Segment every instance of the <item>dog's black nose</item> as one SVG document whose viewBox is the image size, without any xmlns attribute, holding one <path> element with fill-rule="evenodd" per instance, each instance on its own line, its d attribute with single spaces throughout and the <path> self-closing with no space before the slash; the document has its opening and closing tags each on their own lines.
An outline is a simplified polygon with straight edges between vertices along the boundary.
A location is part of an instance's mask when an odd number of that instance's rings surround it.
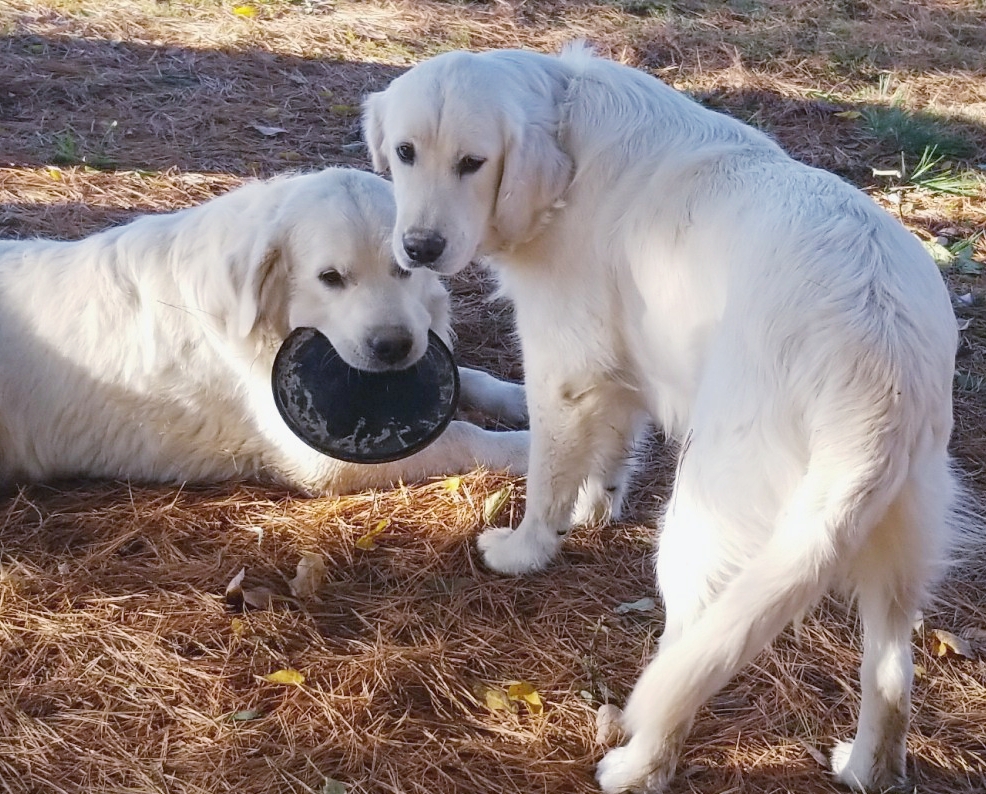
<svg viewBox="0 0 986 794">
<path fill-rule="evenodd" d="M 430 230 L 410 229 L 403 236 L 402 241 L 404 249 L 413 264 L 427 265 L 433 263 L 440 257 L 446 246 L 446 239 L 436 232 Z"/>
<path fill-rule="evenodd" d="M 413 346 L 413 338 L 411 334 L 406 328 L 398 326 L 388 326 L 375 329 L 368 338 L 367 343 L 373 355 L 379 362 L 391 366 L 398 364 L 406 359 Z"/>
</svg>

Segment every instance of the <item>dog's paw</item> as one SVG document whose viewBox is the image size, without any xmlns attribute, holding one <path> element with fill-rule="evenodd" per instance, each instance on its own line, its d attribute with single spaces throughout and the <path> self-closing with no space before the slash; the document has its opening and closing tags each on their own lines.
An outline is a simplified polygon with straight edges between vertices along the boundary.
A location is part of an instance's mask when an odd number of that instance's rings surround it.
<svg viewBox="0 0 986 794">
<path fill-rule="evenodd" d="M 667 765 L 655 760 L 650 754 L 645 752 L 631 740 L 630 744 L 608 751 L 597 766 L 596 779 L 604 794 L 619 794 L 623 792 L 632 792 L 636 794 L 660 794 L 666 790 L 674 773 L 674 764 Z"/>
<path fill-rule="evenodd" d="M 505 574 L 523 574 L 541 570 L 551 562 L 560 544 L 561 537 L 547 538 L 547 533 L 538 533 L 523 522 L 516 530 L 506 527 L 498 527 L 485 530 L 478 538 L 477 545 L 487 566 L 494 571 Z"/>
<path fill-rule="evenodd" d="M 888 792 L 903 790 L 905 778 L 902 759 L 884 764 L 874 764 L 873 758 L 865 758 L 860 752 L 853 756 L 854 742 L 843 741 L 836 744 L 831 751 L 831 766 L 833 774 L 839 782 L 857 792 L 872 791 Z"/>
<path fill-rule="evenodd" d="M 525 389 L 523 385 L 500 380 L 482 371 L 459 367 L 461 404 L 465 407 L 473 409 L 509 427 L 522 427 L 527 425 L 529 421 Z"/>
<path fill-rule="evenodd" d="M 528 425 L 529 419 L 525 389 L 522 385 L 503 382 L 497 394 L 497 398 L 491 412 L 494 418 L 511 427 L 522 427 Z"/>
<path fill-rule="evenodd" d="M 868 784 L 869 770 L 859 770 L 854 768 L 852 755 L 853 743 L 846 741 L 840 741 L 833 748 L 831 752 L 831 769 L 837 780 L 852 789 L 859 791 L 865 791 Z"/>
</svg>

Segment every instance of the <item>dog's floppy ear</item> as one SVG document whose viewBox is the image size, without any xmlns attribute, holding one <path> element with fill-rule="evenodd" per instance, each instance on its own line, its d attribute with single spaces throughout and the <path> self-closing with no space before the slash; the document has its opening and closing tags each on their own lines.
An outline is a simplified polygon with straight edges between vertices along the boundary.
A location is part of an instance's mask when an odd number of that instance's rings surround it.
<svg viewBox="0 0 986 794">
<path fill-rule="evenodd" d="M 557 140 L 557 124 L 554 120 L 546 123 L 527 119 L 525 124 L 515 123 L 506 129 L 503 168 L 495 206 L 493 222 L 501 238 L 508 243 L 522 243 L 535 235 L 570 183 L 573 170 L 573 161 L 560 147 Z"/>
<path fill-rule="evenodd" d="M 382 118 L 386 101 L 385 92 L 377 92 L 367 96 L 363 104 L 362 125 L 364 138 L 370 153 L 374 172 L 381 173 L 388 169 L 389 163 L 384 146 L 383 122 Z"/>
<path fill-rule="evenodd" d="M 284 290 L 285 290 L 281 248 L 272 239 L 262 239 L 252 247 L 246 262 L 231 263 L 235 293 L 237 297 L 234 315 L 230 319 L 231 331 L 236 338 L 244 339 L 249 336 L 262 316 L 277 326 L 285 321 L 280 316 L 286 309 Z"/>
</svg>

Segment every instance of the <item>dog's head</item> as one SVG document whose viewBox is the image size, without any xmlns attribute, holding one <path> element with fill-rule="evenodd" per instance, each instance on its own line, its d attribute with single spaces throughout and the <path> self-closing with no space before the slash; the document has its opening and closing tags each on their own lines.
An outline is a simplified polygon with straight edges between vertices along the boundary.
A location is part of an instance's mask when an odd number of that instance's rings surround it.
<svg viewBox="0 0 986 794">
<path fill-rule="evenodd" d="M 271 209 L 270 235 L 261 235 L 249 259 L 249 272 L 242 276 L 236 322 L 238 335 L 247 336 L 262 323 L 281 338 L 297 327 L 313 327 L 323 332 L 348 365 L 370 371 L 407 368 L 417 361 L 427 349 L 429 329 L 450 341 L 448 295 L 435 273 L 399 268 L 391 252 L 390 237 L 396 215 L 391 184 L 374 174 L 345 169 L 331 169 L 283 181 Z"/>
<path fill-rule="evenodd" d="M 393 243 L 396 258 L 406 268 L 428 267 L 443 273 L 455 273 L 476 257 L 504 249 L 532 238 L 571 180 L 572 162 L 558 144 L 559 120 L 567 77 L 555 59 L 520 52 L 472 53 L 450 52 L 426 61 L 394 80 L 385 91 L 367 97 L 364 109 L 364 131 L 376 171 L 391 170 L 398 207 Z"/>
</svg>

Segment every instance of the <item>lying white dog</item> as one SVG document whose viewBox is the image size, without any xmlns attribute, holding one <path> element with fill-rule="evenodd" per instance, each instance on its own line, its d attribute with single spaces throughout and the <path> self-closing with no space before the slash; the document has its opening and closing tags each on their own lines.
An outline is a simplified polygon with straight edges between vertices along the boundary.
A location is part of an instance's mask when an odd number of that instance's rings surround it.
<svg viewBox="0 0 986 794">
<path fill-rule="evenodd" d="M 623 714 L 630 743 L 605 755 L 597 776 L 605 792 L 664 789 L 698 707 L 790 622 L 833 586 L 854 591 L 865 629 L 860 720 L 856 740 L 838 746 L 832 758 L 836 775 L 849 786 L 880 790 L 903 779 L 912 669 L 911 622 L 947 551 L 955 489 L 946 450 L 952 424 L 951 391 L 957 326 L 939 272 L 916 239 L 860 192 L 834 176 L 793 161 L 764 134 L 702 107 L 648 75 L 593 56 L 577 45 L 557 58 L 526 52 L 447 53 L 415 67 L 366 101 L 364 123 L 376 169 L 391 169 L 398 208 L 393 247 L 402 266 L 454 273 L 479 256 L 488 258 L 515 304 L 525 364 L 532 442 L 526 514 L 518 528 L 489 529 L 478 541 L 488 566 L 510 574 L 543 568 L 567 535 L 580 486 L 579 517 L 614 511 L 625 483 L 625 456 L 644 416 L 683 442 L 676 483 L 664 517 L 656 568 L 667 617 L 659 652 L 637 683 Z"/>
<path fill-rule="evenodd" d="M 325 334 L 348 364 L 373 371 L 411 366 L 425 351 L 429 329 L 449 341 L 449 297 L 434 272 L 409 273 L 395 264 L 389 242 L 395 214 L 391 184 L 374 175 L 342 168 L 250 184 L 196 207 L 165 215 L 147 216 L 76 242 L 0 241 L 0 484 L 63 477 L 123 478 L 144 481 L 201 482 L 240 479 L 274 481 L 306 493 L 333 494 L 483 466 L 526 472 L 527 431 L 491 432 L 464 422 L 453 422 L 436 442 L 409 458 L 388 464 L 354 465 L 322 456 L 297 439 L 278 416 L 271 391 L 271 363 L 280 344 L 295 327 L 313 326 Z M 462 371 L 463 402 L 516 423 L 525 419 L 523 388 L 477 371 Z"/>
</svg>

